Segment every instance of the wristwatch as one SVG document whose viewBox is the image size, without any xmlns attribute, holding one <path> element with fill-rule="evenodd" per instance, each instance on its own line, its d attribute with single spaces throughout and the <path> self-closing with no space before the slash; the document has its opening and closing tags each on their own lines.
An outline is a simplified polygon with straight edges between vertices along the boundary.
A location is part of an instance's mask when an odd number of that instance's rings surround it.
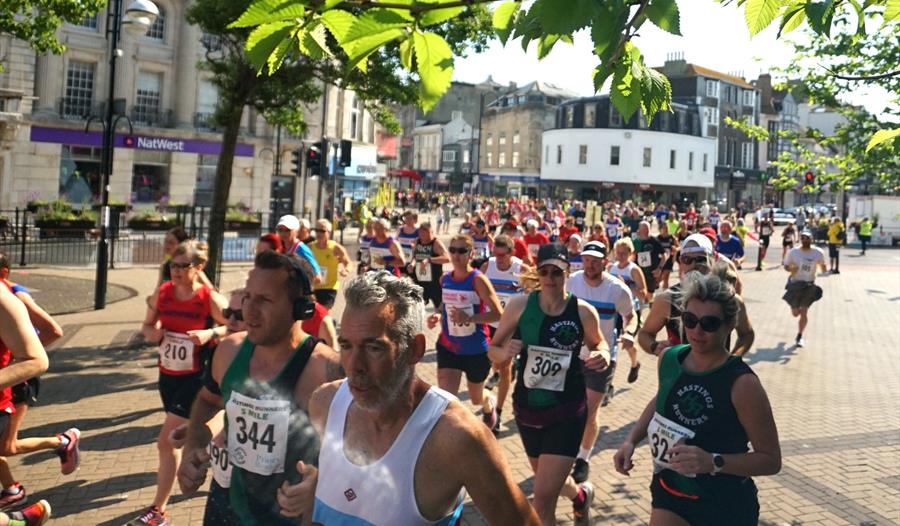
<svg viewBox="0 0 900 526">
<path fill-rule="evenodd" d="M 725 466 L 725 461 L 723 456 L 717 453 L 712 453 L 714 468 L 713 472 L 710 474 L 714 475 L 717 474 L 723 470 Z"/>
</svg>

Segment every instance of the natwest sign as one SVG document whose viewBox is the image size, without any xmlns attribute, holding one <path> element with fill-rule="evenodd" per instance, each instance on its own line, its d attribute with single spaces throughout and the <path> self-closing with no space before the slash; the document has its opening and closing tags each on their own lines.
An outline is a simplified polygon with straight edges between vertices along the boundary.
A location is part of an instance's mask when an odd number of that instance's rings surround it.
<svg viewBox="0 0 900 526">
<path fill-rule="evenodd" d="M 186 139 L 151 136 L 116 134 L 114 141 L 115 148 L 124 148 L 210 155 L 219 155 L 221 151 L 221 142 L 196 139 Z M 32 126 L 30 140 L 34 142 L 41 142 L 96 147 L 102 147 L 102 134 L 97 131 L 86 132 L 80 129 L 56 128 L 37 126 Z M 254 157 L 254 148 L 253 144 L 238 143 L 235 148 L 235 155 L 241 157 Z"/>
<path fill-rule="evenodd" d="M 139 149 L 156 150 L 175 152 L 181 152 L 185 151 L 185 141 L 181 140 L 173 140 L 164 138 L 142 137 L 137 137 L 135 146 Z"/>
</svg>

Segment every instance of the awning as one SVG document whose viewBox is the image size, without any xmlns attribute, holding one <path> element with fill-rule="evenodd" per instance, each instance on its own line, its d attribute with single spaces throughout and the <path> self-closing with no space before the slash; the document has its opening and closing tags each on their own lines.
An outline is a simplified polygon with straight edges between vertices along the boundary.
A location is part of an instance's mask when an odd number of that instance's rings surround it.
<svg viewBox="0 0 900 526">
<path fill-rule="evenodd" d="M 387 173 L 391 177 L 404 177 L 409 178 L 415 181 L 421 181 L 422 177 L 418 171 L 410 169 L 392 169 Z"/>
</svg>

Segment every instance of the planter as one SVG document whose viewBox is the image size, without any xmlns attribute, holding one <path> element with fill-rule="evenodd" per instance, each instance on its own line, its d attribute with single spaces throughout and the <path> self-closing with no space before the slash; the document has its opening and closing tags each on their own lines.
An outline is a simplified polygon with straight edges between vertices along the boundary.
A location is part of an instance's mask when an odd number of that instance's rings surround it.
<svg viewBox="0 0 900 526">
<path fill-rule="evenodd" d="M 134 218 L 128 221 L 128 227 L 133 230 L 154 231 L 166 231 L 178 225 L 175 220 L 165 220 L 143 219 Z"/>
<path fill-rule="evenodd" d="M 40 239 L 61 238 L 85 238 L 96 226 L 95 221 L 82 219 L 74 220 L 37 219 L 34 225 L 40 229 Z"/>
<path fill-rule="evenodd" d="M 236 231 L 240 233 L 253 234 L 259 234 L 261 227 L 261 222 L 257 221 L 227 220 L 225 222 L 225 231 Z"/>
</svg>

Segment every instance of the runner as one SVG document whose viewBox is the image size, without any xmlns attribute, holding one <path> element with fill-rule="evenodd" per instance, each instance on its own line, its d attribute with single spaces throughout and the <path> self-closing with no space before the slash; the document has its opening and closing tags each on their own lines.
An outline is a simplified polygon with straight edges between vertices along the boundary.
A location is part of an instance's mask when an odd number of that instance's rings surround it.
<svg viewBox="0 0 900 526">
<path fill-rule="evenodd" d="M 620 238 L 624 230 L 624 224 L 620 218 L 616 214 L 615 209 L 610 209 L 605 223 L 606 236 L 610 243 L 613 244 Z"/>
<path fill-rule="evenodd" d="M 382 272 L 358 277 L 345 287 L 346 308 L 343 316 L 340 343 L 342 363 L 348 372 L 348 380 L 330 383 L 317 390 L 310 401 L 310 416 L 327 447 L 321 452 L 312 523 L 326 525 L 455 525 L 462 512 L 464 496 L 467 491 L 490 524 L 535 526 L 540 523 L 512 476 L 499 444 L 477 424 L 474 417 L 453 396 L 418 379 L 415 369 L 426 350 L 420 287 Z"/>
<path fill-rule="evenodd" d="M 564 225 L 559 228 L 557 241 L 562 244 L 567 244 L 570 236 L 579 232 L 578 228 L 574 225 L 574 217 L 570 216 L 565 219 Z"/>
<path fill-rule="evenodd" d="M 7 513 L 0 512 L 0 526 L 40 526 L 46 523 L 51 517 L 51 508 L 49 504 L 46 500 L 42 499 L 36 503 L 18 511 Z"/>
<path fill-rule="evenodd" d="M 309 222 L 304 218 L 302 221 L 293 215 L 285 215 L 280 217 L 276 227 L 276 231 L 281 239 L 283 253 L 294 253 L 306 260 L 312 266 L 315 273 L 315 283 L 319 283 L 321 270 L 312 252 L 305 242 L 309 236 Z"/>
<path fill-rule="evenodd" d="M 530 266 L 533 262 L 527 245 L 520 235 L 520 230 L 515 222 L 508 221 L 501 227 L 501 233 L 511 238 L 514 244 L 513 255 L 521 260 L 526 264 Z"/>
<path fill-rule="evenodd" d="M 685 285 L 680 307 L 689 345 L 680 345 L 666 350 L 659 358 L 659 388 L 614 456 L 614 465 L 618 472 L 628 476 L 633 467 L 632 458 L 636 446 L 648 437 L 655 472 L 650 487 L 652 498 L 651 524 L 713 526 L 725 523 L 740 526 L 756 526 L 760 517 L 757 490 L 751 476 L 773 475 L 781 470 L 781 456 L 777 430 L 767 396 L 758 378 L 744 361 L 729 352 L 726 341 L 736 324 L 741 306 L 734 289 L 715 275 L 706 276 L 693 273 Z M 748 451 L 748 441 L 752 444 L 753 452 Z"/>
<path fill-rule="evenodd" d="M 643 350 L 655 356 L 670 346 L 682 344 L 686 341 L 680 319 L 681 313 L 676 302 L 682 293 L 682 288 L 680 283 L 658 294 L 638 334 L 638 343 Z M 692 234 L 683 242 L 679 251 L 679 268 L 681 280 L 685 280 L 693 271 L 703 274 L 709 273 L 715 264 L 720 277 L 731 274 L 737 285 L 737 274 L 727 260 L 715 261 L 711 240 L 703 234 Z M 750 349 L 755 338 L 755 333 L 746 309 L 742 307 L 738 315 L 736 330 L 737 337 L 734 344 L 732 353 L 742 357 Z M 657 335 L 664 327 L 666 331 L 666 339 L 657 341 Z M 743 299 L 738 294 L 738 302 L 743 306 Z"/>
<path fill-rule="evenodd" d="M 576 201 L 574 205 L 574 209 L 570 211 L 569 215 L 573 217 L 575 226 L 580 232 L 584 232 L 586 227 L 585 223 L 586 213 L 582 202 Z"/>
<path fill-rule="evenodd" d="M 632 261 L 633 250 L 632 239 L 624 238 L 615 243 L 614 250 L 616 262 L 608 266 L 609 273 L 620 280 L 629 288 L 633 304 L 633 309 L 635 316 L 635 327 L 630 331 L 635 335 L 640 328 L 642 317 L 641 313 L 643 301 L 649 296 L 646 286 L 645 275 L 637 265 Z M 630 368 L 628 378 L 628 383 L 634 383 L 638 378 L 640 366 L 637 356 L 637 349 L 632 345 L 623 345 L 630 359 Z M 616 320 L 617 328 L 621 333 L 624 329 L 623 322 L 625 317 Z M 612 394 L 612 385 L 610 382 L 609 387 L 610 397 Z"/>
<path fill-rule="evenodd" d="M 783 249 L 782 256 L 782 266 L 788 252 L 788 251 L 794 248 L 794 243 L 797 236 L 797 230 L 795 227 L 793 222 L 789 222 L 783 230 L 782 233 L 782 245 Z"/>
<path fill-rule="evenodd" d="M 829 252 L 830 266 L 832 274 L 840 274 L 839 267 L 839 256 L 840 248 L 846 238 L 846 233 L 843 223 L 839 217 L 833 217 L 827 229 L 827 233 Z"/>
<path fill-rule="evenodd" d="M 811 231 L 805 229 L 800 235 L 801 246 L 793 249 L 788 253 L 783 266 L 791 274 L 785 287 L 786 291 L 782 298 L 791 306 L 792 317 L 798 318 L 798 333 L 795 339 L 796 347 L 804 347 L 803 333 L 808 323 L 808 312 L 810 305 L 822 298 L 822 289 L 815 282 L 817 268 L 826 273 L 824 252 L 820 248 L 812 246 L 813 235 Z"/>
<path fill-rule="evenodd" d="M 668 256 L 665 250 L 658 240 L 650 235 L 650 224 L 645 221 L 640 221 L 636 235 L 633 239 L 635 254 L 635 261 L 643 273 L 646 286 L 646 293 L 643 299 L 648 303 L 652 303 L 653 295 L 658 286 L 662 271 Z"/>
<path fill-rule="evenodd" d="M 473 269 L 470 263 L 473 249 L 472 239 L 462 235 L 452 237 L 448 251 L 453 269 L 442 276 L 441 281 L 442 297 L 441 310 L 428 317 L 429 330 L 441 323 L 441 331 L 436 345 L 437 355 L 437 375 L 439 387 L 455 396 L 458 391 L 462 373 L 466 375 L 468 393 L 473 406 L 482 406 L 484 423 L 490 429 L 494 429 L 498 417 L 496 398 L 485 393 L 484 384 L 491 368 L 491 362 L 488 357 L 488 323 L 499 320 L 503 310 L 491 283 L 481 271 Z"/>
<path fill-rule="evenodd" d="M 493 256 L 489 261 L 482 265 L 481 270 L 491 282 L 501 306 L 503 309 L 515 297 L 522 294 L 519 283 L 519 278 L 522 272 L 529 270 L 529 266 L 525 264 L 517 257 L 513 256 L 513 240 L 505 235 L 496 237 Z M 498 386 L 496 406 L 497 410 L 497 420 L 492 430 L 495 436 L 499 434 L 503 406 L 507 398 L 513 377 L 513 359 L 506 362 L 492 364 L 493 374 L 487 383 L 487 388 L 492 389 L 494 385 Z M 489 323 L 489 332 L 492 339 L 498 325 L 498 321 Z"/>
<path fill-rule="evenodd" d="M 501 363 L 518 356 L 525 366 L 519 368 L 513 398 L 516 421 L 525 450 L 534 473 L 534 496 L 532 504 L 545 526 L 556 525 L 556 502 L 560 496 L 572 500 L 576 526 L 589 525 L 594 491 L 589 481 L 577 485 L 570 475 L 586 423 L 586 390 L 583 369 L 588 368 L 601 372 L 609 366 L 610 359 L 609 350 L 601 347 L 603 340 L 596 311 L 584 301 L 579 300 L 565 289 L 568 266 L 566 248 L 560 245 L 548 244 L 540 248 L 537 259 L 540 290 L 512 299 L 503 315 L 489 351 L 492 362 Z"/>
<path fill-rule="evenodd" d="M 624 283 L 605 272 L 607 261 L 607 248 L 599 242 L 588 242 L 582 253 L 584 261 L 584 271 L 573 274 L 567 281 L 566 288 L 579 299 L 583 300 L 595 308 L 599 317 L 599 326 L 604 342 L 610 342 L 610 366 L 600 373 L 589 369 L 584 369 L 587 401 L 587 420 L 580 447 L 572 472 L 572 478 L 579 483 L 584 482 L 589 476 L 589 459 L 599 434 L 599 410 L 615 372 L 618 347 L 617 342 L 621 340 L 623 347 L 634 349 L 634 338 L 638 328 L 631 293 Z M 624 330 L 617 330 L 617 317 L 621 317 Z"/>
<path fill-rule="evenodd" d="M 268 233 L 261 235 L 257 242 L 255 249 L 255 255 L 266 250 L 272 250 L 278 252 L 283 252 L 283 250 L 280 237 L 274 233 Z"/>
<path fill-rule="evenodd" d="M 763 271 L 764 262 L 770 242 L 771 237 L 775 230 L 774 219 L 774 211 L 770 209 L 767 213 L 756 226 L 759 236 L 759 248 L 757 265 L 755 271 Z"/>
<path fill-rule="evenodd" d="M 189 236 L 182 226 L 177 226 L 168 230 L 164 236 L 163 245 L 163 252 L 164 256 L 163 261 L 160 265 L 158 281 L 157 286 L 162 283 L 171 280 L 171 261 L 172 255 L 179 244 L 189 239 Z"/>
<path fill-rule="evenodd" d="M 745 257 L 745 253 L 743 243 L 737 236 L 732 233 L 732 224 L 728 221 L 723 221 L 720 226 L 720 233 L 717 238 L 715 248 L 717 253 L 731 260 L 735 263 L 737 269 L 740 270 Z"/>
<path fill-rule="evenodd" d="M 165 418 L 157 438 L 158 464 L 156 493 L 152 504 L 136 518 L 129 522 L 128 526 L 152 525 L 157 526 L 167 525 L 166 506 L 171 495 L 181 455 L 171 444 L 169 437 L 173 430 L 188 419 L 191 406 L 202 384 L 204 349 L 194 344 L 187 331 L 206 329 L 209 317 L 219 325 L 227 324 L 222 310 L 229 304 L 220 294 L 197 280 L 197 274 L 202 272 L 207 259 L 205 244 L 197 241 L 186 241 L 177 247 L 172 256 L 172 280 L 160 285 L 151 297 L 141 331 L 147 341 L 159 345 L 159 391 L 165 412 Z"/>
<path fill-rule="evenodd" d="M 369 271 L 386 270 L 400 277 L 399 267 L 405 266 L 405 261 L 402 248 L 396 240 L 387 234 L 390 224 L 388 220 L 382 218 L 375 220 L 373 227 L 374 237 L 371 241 L 369 247 L 370 258 L 369 267 Z"/>
<path fill-rule="evenodd" d="M 583 269 L 583 263 L 581 255 L 581 251 L 582 237 L 578 234 L 572 234 L 568 239 L 568 241 L 564 244 L 566 245 L 569 257 L 570 272 L 573 273 Z"/>
<path fill-rule="evenodd" d="M 523 240 L 528 248 L 529 254 L 532 259 L 536 257 L 540 247 L 549 243 L 550 241 L 548 236 L 538 231 L 538 221 L 530 218 L 526 223 L 526 232 L 523 237 Z"/>
<path fill-rule="evenodd" d="M 441 309 L 442 295 L 440 279 L 443 273 L 443 265 L 450 262 L 449 255 L 443 243 L 433 235 L 431 223 L 423 221 L 418 230 L 418 237 L 413 248 L 413 259 L 408 266 L 407 271 L 416 283 L 423 288 L 425 303 L 431 302 L 436 312 Z"/>
<path fill-rule="evenodd" d="M 412 249 L 418 236 L 418 214 L 412 211 L 406 210 L 401 218 L 403 222 L 398 231 L 397 239 L 403 251 L 404 261 L 408 262 L 412 260 Z"/>
<path fill-rule="evenodd" d="M 472 214 L 467 211 L 464 215 L 463 221 L 460 225 L 458 232 L 460 234 L 466 235 L 470 235 L 474 224 L 472 221 Z"/>
<path fill-rule="evenodd" d="M 346 249 L 341 245 L 331 239 L 332 223 L 325 219 L 321 219 L 316 222 L 316 240 L 308 245 L 320 267 L 319 281 L 313 290 L 317 302 L 329 310 L 333 307 L 340 284 L 339 278 L 346 277 L 349 273 L 351 263 Z M 341 269 L 337 270 L 340 264 Z"/>
<path fill-rule="evenodd" d="M 297 322 L 310 318 L 314 309 L 311 274 L 294 255 L 265 252 L 257 256 L 245 286 L 242 310 L 247 332 L 233 335 L 221 341 L 213 358 L 210 375 L 204 383 L 191 412 L 183 461 L 178 473 L 179 484 L 185 497 L 192 495 L 205 480 L 210 457 L 206 448 L 212 436 L 206 422 L 224 408 L 227 454 L 233 466 L 229 496 L 238 524 L 245 526 L 272 526 L 297 524 L 296 520 L 280 514 L 279 493 L 293 495 L 311 473 L 307 464 L 315 465 L 319 450 L 319 440 L 306 415 L 310 394 L 323 383 L 337 378 L 338 354 L 305 333 Z"/>
<path fill-rule="evenodd" d="M 669 288 L 669 280 L 671 272 L 674 270 L 674 262 L 676 258 L 676 240 L 669 232 L 668 224 L 664 222 L 659 225 L 659 232 L 657 239 L 665 255 L 665 261 L 662 265 L 659 278 L 660 288 L 664 290 Z"/>
<path fill-rule="evenodd" d="M 357 270 L 357 274 L 361 274 L 368 271 L 371 260 L 370 247 L 371 243 L 374 238 L 374 230 L 375 224 L 379 221 L 376 219 L 369 219 L 365 224 L 365 228 L 364 232 L 359 239 L 359 248 L 357 258 L 358 263 Z"/>
<path fill-rule="evenodd" d="M 477 219 L 471 235 L 469 236 L 473 243 L 474 251 L 472 258 L 472 265 L 477 268 L 485 261 L 489 258 L 493 248 L 493 237 L 491 233 L 487 228 L 484 220 Z"/>
</svg>

